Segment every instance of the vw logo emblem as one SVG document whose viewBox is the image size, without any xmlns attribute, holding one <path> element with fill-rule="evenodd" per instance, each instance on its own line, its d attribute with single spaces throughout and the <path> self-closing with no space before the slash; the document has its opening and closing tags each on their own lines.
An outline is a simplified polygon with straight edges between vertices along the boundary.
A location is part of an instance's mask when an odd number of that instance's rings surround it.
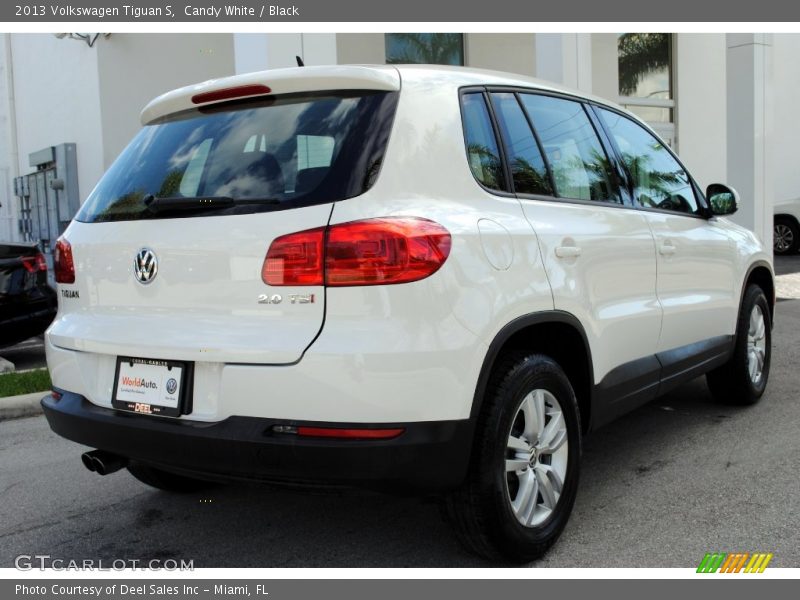
<svg viewBox="0 0 800 600">
<path fill-rule="evenodd" d="M 154 252 L 147 248 L 141 248 L 134 259 L 134 274 L 138 282 L 144 285 L 151 283 L 158 273 L 158 261 Z"/>
</svg>

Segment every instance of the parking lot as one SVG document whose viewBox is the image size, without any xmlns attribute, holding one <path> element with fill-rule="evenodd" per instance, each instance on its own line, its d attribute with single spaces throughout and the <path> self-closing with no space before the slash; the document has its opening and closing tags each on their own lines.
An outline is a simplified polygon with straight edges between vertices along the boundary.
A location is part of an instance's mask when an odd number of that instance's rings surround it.
<svg viewBox="0 0 800 600">
<path fill-rule="evenodd" d="M 465 553 L 440 518 L 436 501 L 424 498 L 400 498 L 360 491 L 314 492 L 239 485 L 219 488 L 204 494 L 170 495 L 147 488 L 123 471 L 103 478 L 85 470 L 78 459 L 83 449 L 52 434 L 42 416 L 0 422 L 0 567 L 10 567 L 19 554 L 45 554 L 64 559 L 193 559 L 195 567 L 301 567 L 488 566 L 486 562 Z M 694 567 L 708 551 L 774 552 L 771 566 L 800 567 L 800 497 L 796 470 L 800 459 L 800 405 L 796 396 L 800 385 L 800 301 L 788 296 L 778 304 L 770 387 L 759 406 L 734 409 L 712 401 L 702 378 L 594 433 L 585 439 L 581 486 L 574 513 L 560 541 L 536 566 L 591 567 Z M 779 273 L 795 271 L 798 265 L 779 263 Z M 780 281 L 790 287 L 791 277 Z"/>
</svg>

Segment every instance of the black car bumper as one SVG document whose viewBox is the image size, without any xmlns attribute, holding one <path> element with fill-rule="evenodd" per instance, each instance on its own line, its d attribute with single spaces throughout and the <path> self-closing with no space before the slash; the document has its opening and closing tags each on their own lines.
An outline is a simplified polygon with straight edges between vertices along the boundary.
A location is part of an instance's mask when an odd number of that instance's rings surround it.
<svg viewBox="0 0 800 600">
<path fill-rule="evenodd" d="M 213 423 L 139 415 L 96 406 L 78 394 L 63 391 L 60 400 L 49 395 L 41 400 L 45 415 L 54 432 L 72 441 L 175 472 L 215 479 L 237 479 L 300 483 L 348 485 L 377 488 L 397 488 L 435 491 L 450 489 L 461 483 L 466 476 L 475 422 L 467 420 L 374 425 L 378 428 L 398 427 L 405 430 L 397 438 L 382 440 L 354 440 L 301 437 L 273 431 L 274 425 L 348 427 L 344 424 L 298 422 L 238 416 Z M 352 427 L 369 427 L 362 423 Z"/>
<path fill-rule="evenodd" d="M 0 309 L 0 343 L 0 347 L 9 346 L 39 335 L 45 332 L 56 316 L 57 308 L 54 300 L 52 305 L 45 305 L 33 306 L 29 312 L 23 315 L 10 316 Z"/>
</svg>

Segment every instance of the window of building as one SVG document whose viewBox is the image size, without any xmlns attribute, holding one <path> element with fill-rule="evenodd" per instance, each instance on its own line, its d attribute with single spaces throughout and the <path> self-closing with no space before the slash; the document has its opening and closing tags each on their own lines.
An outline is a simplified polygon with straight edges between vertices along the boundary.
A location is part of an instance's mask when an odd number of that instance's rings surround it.
<svg viewBox="0 0 800 600">
<path fill-rule="evenodd" d="M 385 40 L 386 64 L 435 64 L 464 66 L 464 45 L 463 34 L 457 33 L 386 33 Z"/>
<path fill-rule="evenodd" d="M 675 137 L 674 118 L 672 34 L 658 33 L 620 33 L 617 40 L 618 50 L 619 95 L 621 104 L 652 126 L 670 145 L 674 145 Z"/>
</svg>

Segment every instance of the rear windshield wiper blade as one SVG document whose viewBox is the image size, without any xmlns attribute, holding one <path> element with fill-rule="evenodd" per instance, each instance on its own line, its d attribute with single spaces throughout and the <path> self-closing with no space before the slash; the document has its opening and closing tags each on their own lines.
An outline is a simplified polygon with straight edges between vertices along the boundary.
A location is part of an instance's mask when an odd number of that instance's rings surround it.
<svg viewBox="0 0 800 600">
<path fill-rule="evenodd" d="M 276 198 L 235 198 L 224 196 L 173 197 L 156 197 L 152 195 L 144 196 L 144 202 L 148 209 L 153 212 L 176 211 L 201 211 L 221 209 L 244 205 L 270 205 L 279 204 L 280 200 Z"/>
</svg>

